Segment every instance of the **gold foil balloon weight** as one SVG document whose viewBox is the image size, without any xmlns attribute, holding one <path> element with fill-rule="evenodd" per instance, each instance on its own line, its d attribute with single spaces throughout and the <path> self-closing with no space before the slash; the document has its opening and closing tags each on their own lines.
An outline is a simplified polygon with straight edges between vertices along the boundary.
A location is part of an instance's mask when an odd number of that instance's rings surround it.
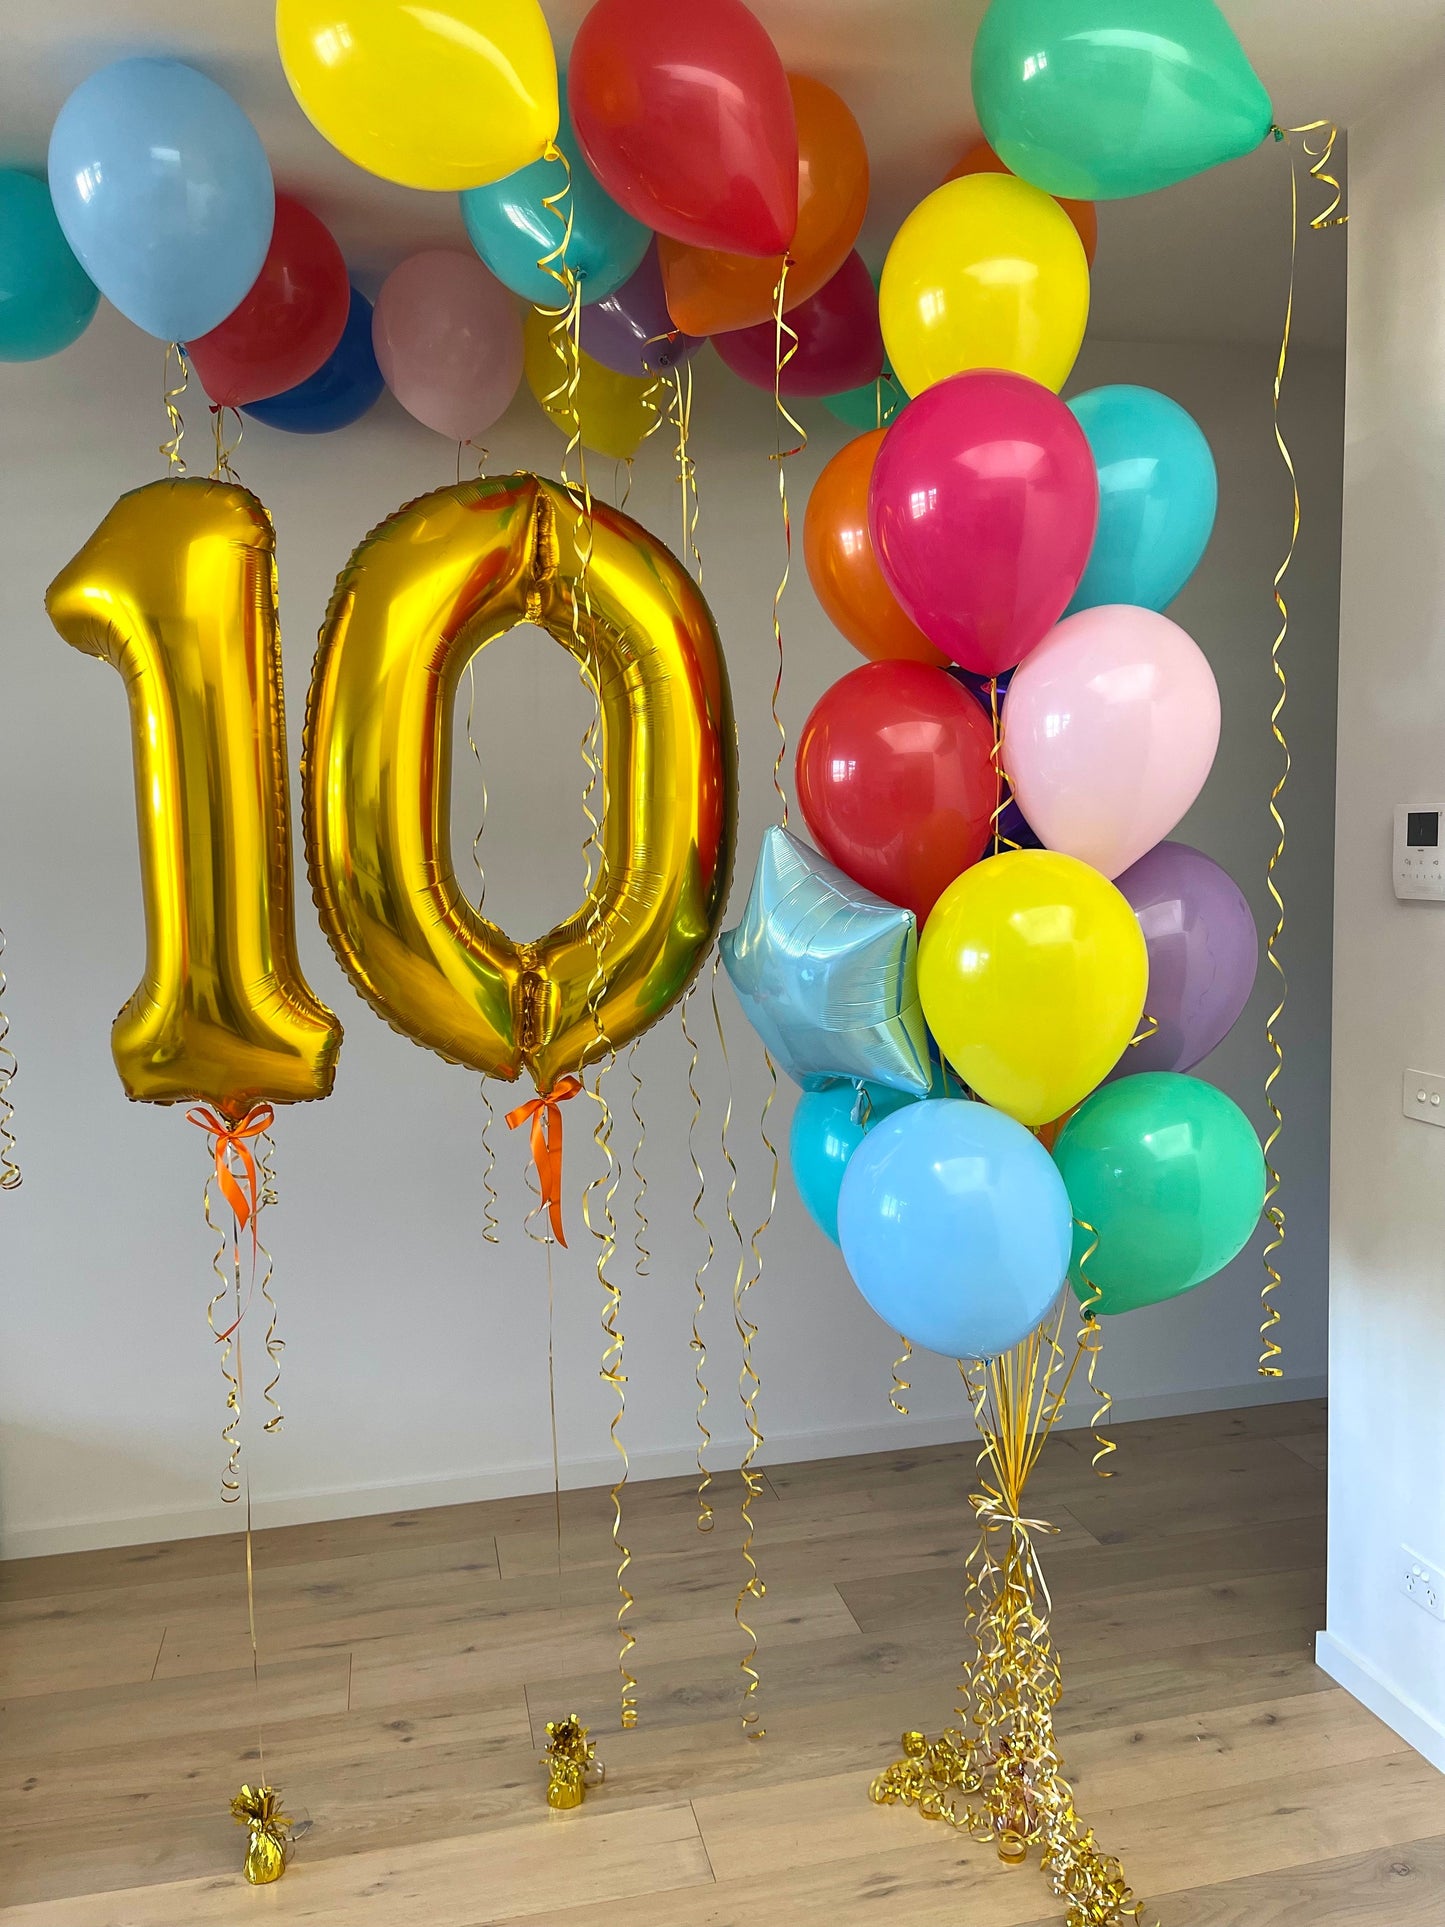
<svg viewBox="0 0 1445 1927">
<path fill-rule="evenodd" d="M 587 1790 L 603 1783 L 606 1769 L 597 1758 L 595 1745 L 588 1740 L 588 1730 L 573 1714 L 562 1720 L 546 1723 L 547 1745 L 541 1760 L 548 1768 L 547 1804 L 555 1810 L 570 1810 L 582 1805 Z"/>
<path fill-rule="evenodd" d="M 265 1785 L 255 1787 L 245 1784 L 232 1800 L 231 1811 L 235 1822 L 249 1829 L 244 1870 L 246 1881 L 256 1885 L 270 1884 L 280 1879 L 286 1869 L 293 1838 L 293 1819 L 281 1810 L 280 1796 L 276 1789 Z"/>
</svg>

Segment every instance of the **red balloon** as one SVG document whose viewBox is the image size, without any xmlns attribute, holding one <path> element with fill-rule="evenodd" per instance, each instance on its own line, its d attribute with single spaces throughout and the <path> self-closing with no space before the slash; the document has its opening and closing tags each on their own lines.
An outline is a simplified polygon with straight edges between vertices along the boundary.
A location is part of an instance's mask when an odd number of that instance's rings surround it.
<svg viewBox="0 0 1445 1927">
<path fill-rule="evenodd" d="M 351 300 L 346 262 L 329 231 L 313 213 L 285 195 L 276 194 L 273 236 L 260 274 L 238 307 L 208 334 L 188 344 L 189 359 L 209 397 L 219 406 L 235 407 L 283 393 L 316 373 L 340 342 Z"/>
<path fill-rule="evenodd" d="M 959 666 L 987 678 L 1017 665 L 1057 622 L 1078 586 L 1094 541 L 1100 504 L 1097 471 L 1088 441 L 1071 411 L 1054 393 L 1008 370 L 978 369 L 956 374 L 924 390 L 904 408 L 884 434 L 870 484 L 869 517 L 874 549 L 890 589 L 922 632 Z"/>
<path fill-rule="evenodd" d="M 827 691 L 808 717 L 798 744 L 796 774 L 799 805 L 820 850 L 858 883 L 914 913 L 921 928 L 939 896 L 988 846 L 1000 785 L 994 762 L 992 724 L 968 691 L 943 670 L 913 661 L 873 661 L 849 673 Z"/>
<path fill-rule="evenodd" d="M 786 312 L 782 347 L 786 355 L 790 345 L 788 328 L 797 335 L 797 346 L 781 372 L 780 393 L 796 397 L 826 397 L 875 381 L 882 372 L 884 350 L 878 315 L 877 290 L 857 251 L 853 251 L 836 274 L 813 297 Z M 717 354 L 734 372 L 753 385 L 772 392 L 778 343 L 776 323 L 772 321 L 714 336 Z"/>
<path fill-rule="evenodd" d="M 574 127 L 587 163 L 607 193 L 631 215 L 657 232 L 694 245 L 753 255 L 782 254 L 791 243 L 798 218 L 798 145 L 792 97 L 781 61 L 763 26 L 740 0 L 596 0 L 576 35 L 568 75 L 568 100 Z"/>
</svg>

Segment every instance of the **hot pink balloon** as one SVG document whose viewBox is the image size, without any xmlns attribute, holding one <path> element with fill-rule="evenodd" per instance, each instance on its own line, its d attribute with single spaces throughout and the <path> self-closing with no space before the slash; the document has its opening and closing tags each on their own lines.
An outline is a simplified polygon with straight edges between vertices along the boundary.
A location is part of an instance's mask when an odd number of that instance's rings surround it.
<svg viewBox="0 0 1445 1927">
<path fill-rule="evenodd" d="M 878 315 L 877 290 L 861 258 L 855 250 L 823 288 L 785 315 L 784 354 L 791 345 L 787 328 L 797 335 L 797 346 L 781 372 L 780 391 L 785 396 L 826 397 L 875 381 L 882 371 L 884 351 Z M 718 356 L 745 381 L 773 392 L 778 330 L 774 320 L 713 336 Z"/>
<path fill-rule="evenodd" d="M 1200 649 L 1185 632 L 1162 614 L 1129 605 L 1103 605 L 1076 614 L 1059 623 L 1018 668 L 1011 681 L 1003 708 L 1003 760 L 1021 810 L 1046 846 L 1083 860 L 1113 879 L 1169 835 L 1199 794 L 1213 764 L 1220 731 L 1220 702 L 1213 672 Z"/>
<path fill-rule="evenodd" d="M 869 508 L 873 547 L 894 594 L 927 638 L 962 667 L 984 676 L 998 675 L 1019 663 L 1059 619 L 1073 595 L 1089 559 L 1098 519 L 1098 480 L 1091 449 L 1074 415 L 1055 394 L 1023 376 L 996 370 L 970 370 L 937 383 L 907 404 L 887 432 L 874 465 Z"/>
<path fill-rule="evenodd" d="M 454 441 L 475 440 L 499 419 L 516 393 L 523 374 L 522 322 L 514 298 L 471 252 L 438 249 L 418 252 L 401 263 L 387 278 L 376 301 L 373 317 L 373 347 L 385 382 L 402 406 L 423 424 Z"/>
</svg>

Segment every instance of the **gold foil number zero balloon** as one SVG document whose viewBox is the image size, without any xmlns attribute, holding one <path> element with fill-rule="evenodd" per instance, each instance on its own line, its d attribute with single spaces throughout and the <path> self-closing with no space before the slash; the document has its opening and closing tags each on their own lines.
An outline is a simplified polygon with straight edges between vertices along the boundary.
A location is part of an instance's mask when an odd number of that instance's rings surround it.
<svg viewBox="0 0 1445 1927">
<path fill-rule="evenodd" d="M 306 727 L 304 791 L 307 850 L 316 899 L 331 943 L 356 987 L 391 1025 L 446 1058 L 509 1081 L 527 1068 L 541 1091 L 640 1034 L 680 996 L 711 944 L 726 897 L 734 843 L 736 747 L 726 672 L 713 622 L 697 586 L 665 548 L 629 517 L 598 504 L 587 521 L 566 489 L 528 474 L 440 489 L 400 510 L 361 544 L 340 576 L 321 634 Z M 536 941 L 518 943 L 469 904 L 452 870 L 449 815 L 451 731 L 457 682 L 472 654 L 522 622 L 536 623 L 577 657 L 599 697 L 605 806 L 600 871 L 593 893 L 573 916 Z M 539 742 L 539 755 L 575 749 Z"/>
<path fill-rule="evenodd" d="M 115 1061 L 129 1097 L 167 1104 L 203 1099 L 233 1121 L 262 1099 L 275 1103 L 325 1097 L 332 1087 L 342 1028 L 304 982 L 295 943 L 273 524 L 259 499 L 237 485 L 186 478 L 160 480 L 122 497 L 46 594 L 47 612 L 67 643 L 114 665 L 125 681 L 130 705 L 146 933 L 144 978 L 116 1019 L 111 1039 Z"/>
</svg>

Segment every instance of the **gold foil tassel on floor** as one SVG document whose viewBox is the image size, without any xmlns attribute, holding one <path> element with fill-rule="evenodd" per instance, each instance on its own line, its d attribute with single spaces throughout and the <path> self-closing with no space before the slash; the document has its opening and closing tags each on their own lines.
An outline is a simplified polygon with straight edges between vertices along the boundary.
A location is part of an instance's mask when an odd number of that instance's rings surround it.
<svg viewBox="0 0 1445 1927">
<path fill-rule="evenodd" d="M 249 1829 L 244 1871 L 246 1880 L 253 1885 L 270 1884 L 280 1879 L 285 1870 L 291 1847 L 293 1819 L 281 1809 L 281 1796 L 275 1788 L 265 1785 L 251 1786 L 244 1783 L 230 1804 L 234 1822 Z"/>
<path fill-rule="evenodd" d="M 1071 1360 L 1061 1343 L 1068 1297 L 1056 1313 L 1021 1345 L 991 1361 L 961 1366 L 980 1436 L 980 1489 L 970 1496 L 981 1534 L 966 1566 L 965 1633 L 969 1644 L 956 1725 L 931 1741 L 921 1730 L 903 1734 L 902 1755 L 869 1786 L 876 1804 L 905 1804 L 995 1847 L 1001 1861 L 1020 1864 L 1035 1847 L 1054 1894 L 1064 1902 L 1066 1927 L 1115 1927 L 1142 1914 L 1117 1859 L 1101 1850 L 1080 1817 L 1057 1750 L 1052 1713 L 1062 1697 L 1061 1665 L 1050 1634 L 1051 1602 L 1035 1541 L 1056 1528 L 1022 1512 L 1026 1485 L 1088 1345 L 1078 1344 Z"/>
<path fill-rule="evenodd" d="M 541 1761 L 548 1769 L 547 1805 L 555 1810 L 565 1811 L 581 1807 L 588 1789 L 602 1784 L 606 1769 L 597 1758 L 595 1745 L 588 1740 L 588 1728 L 573 1714 L 562 1720 L 548 1722 L 546 1726 L 547 1742 Z"/>
</svg>

